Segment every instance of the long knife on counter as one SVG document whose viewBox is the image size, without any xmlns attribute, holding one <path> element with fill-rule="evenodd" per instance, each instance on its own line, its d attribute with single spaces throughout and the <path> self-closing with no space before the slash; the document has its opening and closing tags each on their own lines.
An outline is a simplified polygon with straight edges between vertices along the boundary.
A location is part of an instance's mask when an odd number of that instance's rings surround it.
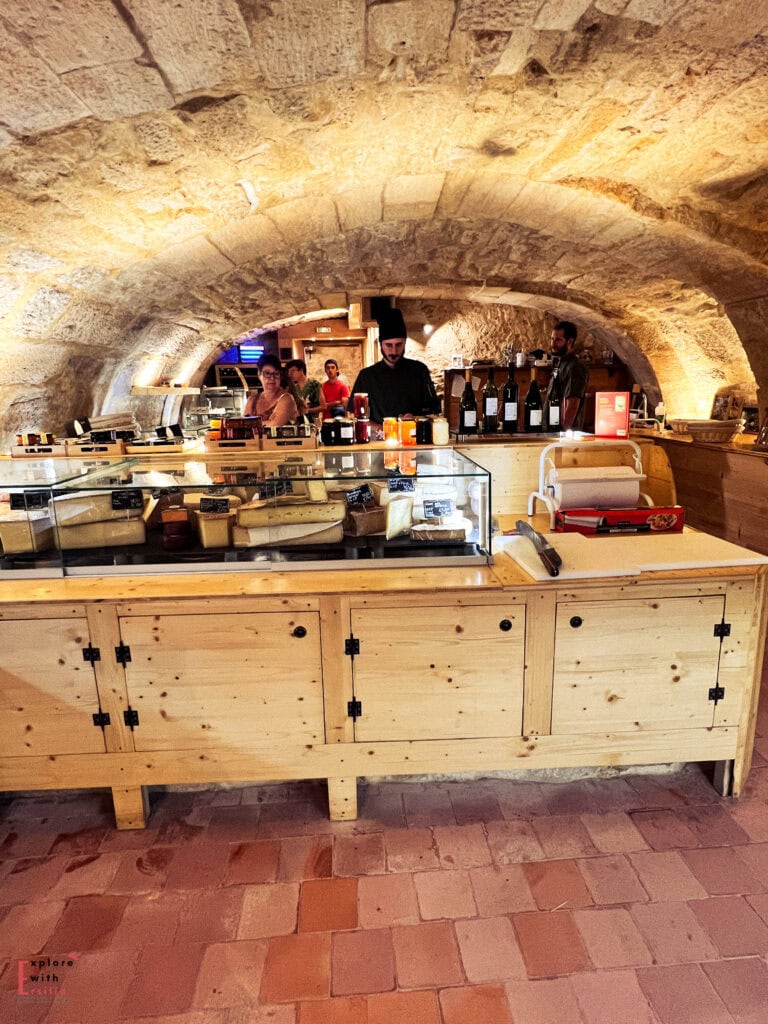
<svg viewBox="0 0 768 1024">
<path fill-rule="evenodd" d="M 544 536 L 523 520 L 517 520 L 515 525 L 518 534 L 531 540 L 545 568 L 550 576 L 557 577 L 562 563 L 562 559 L 556 550 L 552 547 Z"/>
</svg>

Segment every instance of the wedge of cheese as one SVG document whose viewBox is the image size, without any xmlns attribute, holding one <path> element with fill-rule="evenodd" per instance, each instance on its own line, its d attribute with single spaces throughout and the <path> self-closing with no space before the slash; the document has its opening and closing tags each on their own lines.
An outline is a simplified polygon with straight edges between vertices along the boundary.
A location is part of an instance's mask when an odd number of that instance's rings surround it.
<svg viewBox="0 0 768 1024">
<path fill-rule="evenodd" d="M 257 527 L 247 528 L 235 525 L 232 532 L 234 547 L 256 547 L 293 546 L 324 543 L 339 543 L 344 536 L 341 522 L 330 524 L 326 522 L 281 525 L 272 527 Z"/>
<path fill-rule="evenodd" d="M 386 516 L 385 537 L 389 540 L 408 533 L 412 524 L 412 517 L 413 497 L 400 495 L 395 500 L 391 500 L 386 506 Z"/>
<path fill-rule="evenodd" d="M 237 495 L 230 493 L 220 494 L 203 491 L 190 491 L 184 493 L 182 498 L 184 506 L 193 510 L 199 510 L 200 506 L 201 500 L 207 498 L 213 498 L 219 500 L 227 499 L 230 511 L 232 511 L 242 503 L 241 498 Z"/>
<path fill-rule="evenodd" d="M 143 544 L 146 538 L 145 524 L 142 518 L 87 523 L 65 526 L 57 525 L 58 546 L 63 550 Z"/>
<path fill-rule="evenodd" d="M 55 496 L 49 503 L 49 513 L 58 526 L 70 527 L 82 524 L 111 521 L 141 519 L 144 507 L 132 509 L 113 508 L 112 491 L 80 491 Z"/>
<path fill-rule="evenodd" d="M 22 554 L 48 550 L 54 546 L 54 533 L 52 521 L 46 511 L 7 511 L 0 515 L 0 546 L 5 554 Z"/>
<path fill-rule="evenodd" d="M 232 530 L 235 520 L 235 513 L 201 513 L 197 511 L 193 511 L 194 520 L 199 539 L 203 548 L 228 548 L 232 542 Z"/>
<path fill-rule="evenodd" d="M 324 523 L 342 521 L 346 512 L 345 502 L 340 501 L 322 503 L 318 502 L 313 503 L 305 502 L 298 504 L 277 505 L 271 502 L 254 502 L 239 506 L 237 512 L 237 526 L 242 527 L 274 527 L 283 525 Z"/>
</svg>

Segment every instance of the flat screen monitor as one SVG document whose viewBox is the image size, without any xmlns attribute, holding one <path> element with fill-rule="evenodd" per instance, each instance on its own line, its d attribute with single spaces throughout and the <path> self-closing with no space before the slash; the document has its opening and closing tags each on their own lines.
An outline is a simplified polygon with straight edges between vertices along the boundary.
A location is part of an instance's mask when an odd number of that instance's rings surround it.
<svg viewBox="0 0 768 1024">
<path fill-rule="evenodd" d="M 241 343 L 239 346 L 241 363 L 256 363 L 264 355 L 264 345 L 253 343 Z"/>
</svg>

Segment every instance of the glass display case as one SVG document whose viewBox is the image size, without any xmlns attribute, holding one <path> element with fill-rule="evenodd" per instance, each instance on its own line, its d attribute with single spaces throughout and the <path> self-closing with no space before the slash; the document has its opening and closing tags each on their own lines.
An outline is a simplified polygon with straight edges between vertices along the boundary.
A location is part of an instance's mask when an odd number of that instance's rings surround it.
<svg viewBox="0 0 768 1024">
<path fill-rule="evenodd" d="M 54 489 L 67 481 L 107 474 L 110 480 L 123 480 L 119 463 L 101 460 L 44 459 L 39 460 L 12 459 L 0 461 L 0 578 L 60 576 L 63 570 L 51 505 Z"/>
<path fill-rule="evenodd" d="M 175 571 L 377 567 L 384 564 L 421 565 L 485 564 L 490 561 L 490 474 L 462 454 L 448 448 L 369 450 L 336 449 L 283 453 L 233 454 L 186 459 L 133 459 L 54 482 L 42 504 L 61 573 L 65 575 L 103 575 L 115 573 L 162 573 Z"/>
</svg>

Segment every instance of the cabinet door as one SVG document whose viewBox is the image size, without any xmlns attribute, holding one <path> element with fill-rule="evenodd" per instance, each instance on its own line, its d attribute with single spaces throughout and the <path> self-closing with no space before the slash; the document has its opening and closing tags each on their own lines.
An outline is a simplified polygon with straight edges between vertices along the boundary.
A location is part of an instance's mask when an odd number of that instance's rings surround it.
<svg viewBox="0 0 768 1024">
<path fill-rule="evenodd" d="M 131 650 L 131 660 L 125 668 L 130 706 L 140 714 L 133 735 L 136 750 L 160 750 L 210 748 L 225 750 L 267 742 L 294 746 L 324 742 L 324 725 L 318 612 L 262 612 L 252 613 L 131 616 L 120 619 L 121 637 Z"/>
<path fill-rule="evenodd" d="M 352 611 L 352 632 L 360 641 L 360 653 L 354 657 L 353 672 L 355 696 L 362 704 L 362 716 L 355 722 L 355 739 L 360 741 L 500 736 L 520 736 L 522 725 L 523 665 L 525 615 L 523 607 L 499 604 L 449 607 L 396 607 Z"/>
<path fill-rule="evenodd" d="M 84 660 L 83 651 L 89 644 L 88 626 L 84 618 L 0 621 L 0 756 L 55 755 L 104 752 L 105 744 L 103 729 L 94 725 L 92 715 L 100 710 L 92 664 Z"/>
<path fill-rule="evenodd" d="M 552 725 L 553 735 L 604 732 L 620 732 L 709 727 L 713 724 L 714 705 L 707 696 L 717 681 L 721 640 L 714 635 L 714 628 L 723 618 L 724 597 L 707 596 L 609 602 L 576 602 L 557 605 Z"/>
</svg>

